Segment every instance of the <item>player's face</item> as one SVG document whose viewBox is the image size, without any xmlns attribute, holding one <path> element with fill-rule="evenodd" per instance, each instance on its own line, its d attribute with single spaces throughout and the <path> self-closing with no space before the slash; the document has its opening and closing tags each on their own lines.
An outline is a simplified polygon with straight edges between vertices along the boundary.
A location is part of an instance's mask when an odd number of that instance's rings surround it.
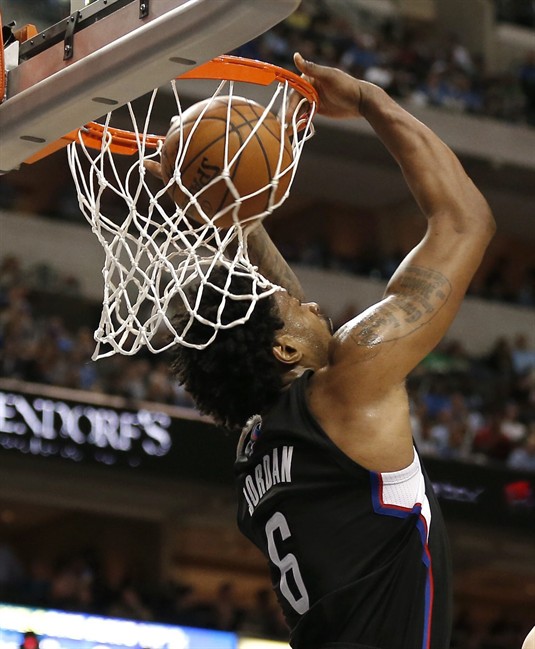
<svg viewBox="0 0 535 649">
<path fill-rule="evenodd" d="M 328 361 L 328 352 L 332 337 L 332 326 L 329 318 L 323 315 L 317 303 L 313 302 L 303 303 L 291 296 L 285 291 L 281 291 L 274 294 L 280 316 L 285 325 L 281 333 L 290 337 L 294 342 L 295 347 L 303 354 L 303 363 L 315 369 L 325 366 Z"/>
</svg>

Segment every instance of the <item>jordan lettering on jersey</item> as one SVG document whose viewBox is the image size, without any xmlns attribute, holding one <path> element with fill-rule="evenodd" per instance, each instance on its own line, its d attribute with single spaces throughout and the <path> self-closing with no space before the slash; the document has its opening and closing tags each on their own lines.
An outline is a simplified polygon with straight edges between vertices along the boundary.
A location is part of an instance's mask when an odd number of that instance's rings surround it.
<svg viewBox="0 0 535 649">
<path fill-rule="evenodd" d="M 292 479 L 291 474 L 291 470 L 294 446 L 283 446 L 273 448 L 270 453 L 264 455 L 259 463 L 257 463 L 252 472 L 246 475 L 242 491 L 248 506 L 249 514 L 251 515 L 265 494 L 276 485 L 283 483 L 290 483 Z"/>
</svg>

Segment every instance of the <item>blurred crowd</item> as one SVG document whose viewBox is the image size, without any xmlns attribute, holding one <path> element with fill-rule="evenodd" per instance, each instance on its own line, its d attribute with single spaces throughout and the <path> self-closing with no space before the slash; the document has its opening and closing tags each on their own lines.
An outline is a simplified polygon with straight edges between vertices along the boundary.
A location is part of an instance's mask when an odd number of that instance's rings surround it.
<svg viewBox="0 0 535 649">
<path fill-rule="evenodd" d="M 535 471 L 535 349 L 526 332 L 519 332 L 515 339 L 500 338 L 483 356 L 475 356 L 465 349 L 461 341 L 443 341 L 409 376 L 414 433 L 418 445 L 425 454 L 447 459 L 506 465 L 514 469 Z M 164 355 L 141 353 L 133 357 L 117 355 L 94 362 L 90 360 L 95 345 L 92 332 L 97 324 L 98 307 L 94 304 L 95 322 L 76 323 L 74 316 L 80 312 L 80 300 L 73 304 L 72 280 L 57 278 L 55 291 L 65 288 L 63 307 L 64 317 L 42 311 L 42 290 L 33 280 L 35 272 L 25 272 L 17 258 L 11 256 L 0 262 L 0 376 L 121 396 L 134 402 L 141 400 L 193 408 L 192 398 L 173 379 Z M 344 312 L 332 315 L 337 326 L 357 313 Z"/>
<path fill-rule="evenodd" d="M 97 324 L 98 305 L 84 309 L 86 301 L 80 299 L 75 280 L 54 272 L 50 267 L 39 264 L 37 268 L 23 269 L 17 257 L 8 256 L 0 264 L 0 376 L 47 384 L 122 396 L 130 400 L 144 400 L 175 405 L 193 407 L 191 398 L 172 380 L 168 366 L 163 357 L 140 353 L 134 358 L 118 355 L 95 362 L 90 360 L 95 348 L 93 332 Z M 47 314 L 46 304 L 53 295 L 56 299 L 54 311 L 64 311 L 66 316 Z M 76 322 L 82 312 L 93 317 L 93 321 L 82 324 Z M 43 286 L 42 277 L 46 278 Z"/>
<path fill-rule="evenodd" d="M 37 556 L 27 563 L 20 560 L 10 544 L 0 541 L 0 601 L 73 612 L 82 612 L 119 618 L 245 633 L 267 638 L 286 640 L 288 636 L 287 627 L 280 613 L 271 590 L 261 588 L 246 606 L 239 601 L 232 582 L 222 582 L 212 598 L 201 597 L 190 584 L 182 583 L 153 583 L 148 586 L 148 580 L 136 578 L 133 573 L 117 569 L 116 563 L 106 566 L 98 552 L 91 548 L 69 555 L 53 557 Z"/>
<path fill-rule="evenodd" d="M 521 333 L 512 341 L 500 337 L 487 355 L 478 358 L 468 354 L 460 341 L 447 341 L 438 346 L 409 376 L 408 383 L 411 399 L 413 432 L 419 450 L 425 455 L 446 459 L 482 463 L 501 463 L 512 469 L 535 471 L 535 350 L 529 348 L 526 337 Z"/>
<path fill-rule="evenodd" d="M 98 552 L 90 548 L 72 555 L 53 558 L 36 557 L 27 564 L 21 562 L 10 545 L 0 541 L 0 601 L 26 605 L 150 622 L 155 622 L 228 631 L 275 640 L 288 641 L 288 630 L 271 590 L 260 588 L 246 603 L 238 596 L 234 582 L 223 581 L 211 597 L 201 597 L 191 585 L 184 583 L 158 583 L 148 587 L 146 580 L 137 580 L 130 574 L 113 569 L 107 571 Z M 490 603 L 478 607 L 469 603 L 461 603 L 455 615 L 451 649 L 512 649 L 520 646 L 529 629 L 529 621 Z"/>
<path fill-rule="evenodd" d="M 513 122 L 520 122 L 535 126 L 535 49 L 511 69 L 499 74 L 487 74 L 481 55 L 471 53 L 454 33 L 444 38 L 433 25 L 386 17 L 362 11 L 358 15 L 356 5 L 352 10 L 336 11 L 337 3 L 313 0 L 305 3 L 286 20 L 253 41 L 239 48 L 236 54 L 273 63 L 292 70 L 292 56 L 296 50 L 317 63 L 340 67 L 353 75 L 379 85 L 397 99 L 406 99 L 416 104 L 442 107 L 453 112 L 481 115 Z M 501 19 L 532 21 L 531 27 L 535 27 L 533 3 L 525 3 L 526 15 L 515 12 L 508 2 L 501 0 L 497 15 Z"/>
<path fill-rule="evenodd" d="M 375 241 L 360 253 L 347 256 L 339 255 L 330 244 L 328 236 L 323 233 L 317 236 L 303 225 L 302 234 L 298 237 L 281 232 L 274 238 L 279 248 L 288 262 L 347 273 L 379 280 L 388 280 L 404 258 L 406 253 L 401 250 L 380 254 L 380 241 Z M 469 295 L 492 301 L 514 304 L 526 307 L 535 307 L 535 262 L 523 261 L 519 250 L 515 249 L 515 245 L 510 245 L 508 254 L 497 255 L 486 266 L 481 268 L 468 290 Z M 355 232 L 355 242 L 359 235 Z"/>
</svg>

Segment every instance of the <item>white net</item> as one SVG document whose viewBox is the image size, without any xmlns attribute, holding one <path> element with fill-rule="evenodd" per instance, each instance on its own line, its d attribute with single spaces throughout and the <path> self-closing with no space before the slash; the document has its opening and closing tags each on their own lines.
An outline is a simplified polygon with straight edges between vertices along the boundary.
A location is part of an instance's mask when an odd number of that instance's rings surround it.
<svg viewBox="0 0 535 649">
<path fill-rule="evenodd" d="M 126 106 L 137 150 L 133 161 L 112 151 L 117 140 L 112 125 L 113 113 L 108 114 L 103 123 L 102 143 L 99 149 L 90 148 L 80 133 L 79 141 L 69 146 L 68 156 L 81 210 L 105 251 L 103 305 L 99 326 L 94 335 L 96 342 L 94 360 L 117 353 L 132 355 L 145 346 L 154 354 L 178 344 L 203 348 L 210 344 L 221 329 L 241 324 L 249 318 L 258 300 L 279 289 L 259 273 L 248 257 L 247 239 L 252 229 L 284 202 L 289 193 L 305 141 L 312 135 L 313 105 L 304 117 L 302 109 L 307 100 L 303 97 L 296 109 L 288 110 L 291 89 L 288 82 L 276 81 L 270 101 L 251 123 L 250 131 L 232 150 L 230 133 L 235 129 L 231 108 L 237 95 L 234 81 L 222 81 L 187 129 L 179 126 L 177 130 L 176 155 L 169 180 L 157 182 L 147 171 L 147 161 L 160 162 L 165 138 L 155 140 L 148 132 L 158 90 L 152 93 L 145 115 L 141 119 L 131 103 Z M 214 103 L 223 102 L 226 107 L 222 165 L 205 183 L 184 182 L 188 150 L 197 129 Z M 278 139 L 275 166 L 262 186 L 244 189 L 234 172 L 265 121 L 277 113 L 281 123 L 287 125 Z M 209 319 L 198 311 L 205 287 L 212 287 L 222 296 L 216 315 Z M 224 315 L 226 301 L 249 300 L 245 315 L 230 322 Z M 213 330 L 202 345 L 188 340 L 188 332 L 196 319 Z M 231 289 L 232 277 L 241 275 L 251 279 L 247 295 L 238 295 Z M 179 122 L 172 121 L 174 128 L 187 122 L 176 84 L 172 81 L 171 86 Z M 228 278 L 223 287 L 210 282 L 214 269 L 222 265 L 228 270 Z M 225 200 L 209 210 L 217 183 L 225 185 Z M 178 328 L 174 314 L 185 311 Z"/>
</svg>

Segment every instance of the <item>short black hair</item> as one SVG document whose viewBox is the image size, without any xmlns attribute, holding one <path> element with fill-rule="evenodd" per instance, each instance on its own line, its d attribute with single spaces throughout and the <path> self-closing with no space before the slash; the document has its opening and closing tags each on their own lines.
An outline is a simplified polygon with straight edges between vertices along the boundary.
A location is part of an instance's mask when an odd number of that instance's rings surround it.
<svg viewBox="0 0 535 649">
<path fill-rule="evenodd" d="M 272 294 L 258 300 L 248 320 L 243 324 L 219 330 L 214 340 L 203 350 L 179 344 L 174 348 L 171 369 L 179 381 L 191 395 L 201 413 L 212 416 L 216 424 L 232 430 L 240 430 L 252 415 L 261 414 L 272 405 L 283 387 L 281 372 L 272 350 L 277 333 L 284 325 Z M 208 284 L 203 287 L 202 297 L 197 312 L 204 318 L 214 323 L 222 297 L 219 291 Z M 222 323 L 227 324 L 246 315 L 252 299 L 244 297 L 239 299 L 227 299 L 222 316 Z M 185 337 L 190 344 L 203 344 L 213 335 L 212 328 L 195 319 Z M 233 274 L 229 289 L 233 295 L 246 296 L 252 294 L 252 278 L 245 276 Z M 223 288 L 229 271 L 221 265 L 213 270 L 209 282 Z M 189 314 L 184 307 L 175 317 L 175 327 L 180 333 L 189 320 Z M 196 289 L 192 288 L 189 297 L 191 305 Z"/>
</svg>

